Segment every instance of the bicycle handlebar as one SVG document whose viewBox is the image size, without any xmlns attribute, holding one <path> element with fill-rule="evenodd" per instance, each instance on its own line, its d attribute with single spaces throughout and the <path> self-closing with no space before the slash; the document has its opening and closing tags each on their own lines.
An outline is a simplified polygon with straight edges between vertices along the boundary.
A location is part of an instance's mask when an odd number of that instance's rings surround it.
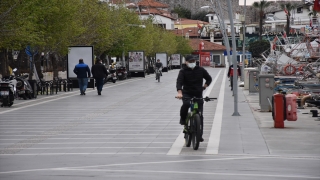
<svg viewBox="0 0 320 180">
<path fill-rule="evenodd" d="M 204 98 L 198 98 L 194 97 L 190 98 L 182 97 L 183 100 L 202 100 L 202 99 L 207 102 L 213 100 L 217 100 L 217 98 L 210 98 L 207 96 Z"/>
</svg>

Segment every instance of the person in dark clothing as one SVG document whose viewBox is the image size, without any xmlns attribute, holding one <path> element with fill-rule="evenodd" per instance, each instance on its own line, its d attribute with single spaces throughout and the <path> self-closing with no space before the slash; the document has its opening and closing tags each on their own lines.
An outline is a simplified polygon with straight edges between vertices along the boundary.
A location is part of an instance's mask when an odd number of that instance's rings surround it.
<svg viewBox="0 0 320 180">
<path fill-rule="evenodd" d="M 102 60 L 101 59 L 97 59 L 95 65 L 92 66 L 91 71 L 93 77 L 96 81 L 97 91 L 98 95 L 101 95 L 102 87 L 103 89 L 104 79 L 108 74 L 106 67 L 102 64 Z"/>
<path fill-rule="evenodd" d="M 202 94 L 204 89 L 205 89 L 209 86 L 212 81 L 212 79 L 208 72 L 202 67 L 196 66 L 196 59 L 194 56 L 190 55 L 186 57 L 186 67 L 180 70 L 177 80 L 176 84 L 176 88 L 178 93 L 179 94 L 175 97 L 179 99 L 186 98 L 191 98 L 193 97 L 202 98 Z M 190 101 L 186 99 L 187 100 L 183 99 L 183 105 L 181 106 L 180 113 L 180 124 L 185 126 L 186 122 L 185 122 L 188 112 L 188 110 L 190 106 Z M 203 99 L 202 101 L 198 101 L 199 109 L 201 113 L 203 109 Z M 203 128 L 203 117 L 202 112 L 201 114 L 201 124 Z M 207 80 L 206 81 L 204 85 L 203 84 L 203 79 Z M 203 141 L 203 139 L 201 136 L 201 141 Z"/>
<path fill-rule="evenodd" d="M 81 94 L 79 95 L 85 95 L 85 92 L 87 87 L 88 81 L 88 77 L 89 79 L 91 75 L 90 73 L 90 69 L 87 64 L 84 63 L 83 59 L 79 59 L 79 64 L 76 65 L 73 71 L 77 76 L 79 85 L 79 87 Z"/>
<path fill-rule="evenodd" d="M 231 88 L 232 91 L 233 89 L 233 80 L 234 70 L 233 65 L 230 65 L 229 67 L 228 74 L 227 75 L 230 80 Z M 237 65 L 237 73 L 238 77 L 241 77 L 241 70 L 239 65 Z"/>
<path fill-rule="evenodd" d="M 162 76 L 162 72 L 161 72 L 160 68 L 163 68 L 163 65 L 160 61 L 160 59 L 157 59 L 157 62 L 155 64 L 155 68 L 158 68 L 160 71 L 160 76 Z M 157 76 L 156 79 L 157 81 Z"/>
</svg>

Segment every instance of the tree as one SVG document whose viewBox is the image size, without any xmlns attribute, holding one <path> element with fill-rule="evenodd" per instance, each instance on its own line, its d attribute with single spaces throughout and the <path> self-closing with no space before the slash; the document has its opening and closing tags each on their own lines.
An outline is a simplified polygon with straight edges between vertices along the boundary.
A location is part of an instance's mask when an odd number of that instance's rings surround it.
<svg viewBox="0 0 320 180">
<path fill-rule="evenodd" d="M 265 12 L 264 13 L 265 7 L 266 9 L 269 5 L 270 7 L 270 2 L 268 2 L 264 0 L 263 0 L 259 2 L 254 2 L 252 6 L 258 10 L 259 12 L 259 39 L 261 42 L 262 38 L 262 34 L 263 20 Z"/>
<path fill-rule="evenodd" d="M 191 19 L 191 11 L 189 9 L 185 8 L 180 5 L 176 6 L 178 7 L 174 7 L 174 10 L 173 8 L 172 13 L 177 13 L 179 18 L 184 18 Z"/>
<path fill-rule="evenodd" d="M 269 41 L 265 40 L 258 40 L 260 41 L 256 41 L 249 44 L 249 52 L 253 53 L 252 54 L 252 57 L 261 57 L 261 53 L 269 49 L 270 48 L 270 44 Z"/>
<path fill-rule="evenodd" d="M 209 14 L 205 11 L 202 11 L 198 12 L 194 14 L 193 13 L 191 19 L 203 21 L 208 21 L 208 17 L 205 15 Z"/>
<path fill-rule="evenodd" d="M 286 15 L 287 24 L 286 25 L 286 34 L 289 35 L 290 29 L 290 24 L 291 14 L 292 10 L 295 10 L 297 6 L 293 4 L 292 5 L 289 1 L 289 3 L 282 4 L 280 5 L 281 9 L 285 11 Z"/>
<path fill-rule="evenodd" d="M 182 54 L 190 54 L 194 51 L 193 50 L 189 43 L 189 40 L 186 39 L 182 37 L 178 36 L 176 36 L 177 48 L 175 53 Z"/>
</svg>

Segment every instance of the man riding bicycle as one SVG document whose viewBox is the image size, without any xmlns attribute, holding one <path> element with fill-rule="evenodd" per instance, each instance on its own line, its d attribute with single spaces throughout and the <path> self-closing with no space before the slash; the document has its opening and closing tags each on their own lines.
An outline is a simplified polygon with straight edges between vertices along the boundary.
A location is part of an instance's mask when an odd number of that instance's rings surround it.
<svg viewBox="0 0 320 180">
<path fill-rule="evenodd" d="M 160 59 L 157 59 L 157 62 L 155 64 L 155 69 L 156 67 L 159 71 L 161 67 L 162 69 L 163 67 L 163 66 L 161 62 L 160 63 Z M 161 70 L 160 72 L 160 76 L 162 76 Z M 157 77 L 156 75 L 156 79 L 157 81 Z"/>
<path fill-rule="evenodd" d="M 177 78 L 176 86 L 178 94 L 178 95 L 175 97 L 180 99 L 185 98 L 191 98 L 195 97 L 198 98 L 202 98 L 202 93 L 205 88 L 209 86 L 212 81 L 212 79 L 208 72 L 203 68 L 198 66 L 196 66 L 196 59 L 193 55 L 189 55 L 187 56 L 186 57 L 186 67 L 180 70 L 179 74 Z M 186 122 L 185 122 L 188 112 L 188 110 L 190 106 L 190 100 L 186 99 L 183 99 L 183 105 L 181 106 L 180 115 L 180 124 L 185 126 Z M 203 109 L 203 100 L 199 100 L 198 102 L 200 113 Z M 203 117 L 202 112 L 201 114 L 201 122 L 203 128 Z M 207 80 L 206 81 L 204 85 L 203 84 L 203 79 Z M 201 141 L 203 141 L 203 139 L 201 136 Z"/>
</svg>

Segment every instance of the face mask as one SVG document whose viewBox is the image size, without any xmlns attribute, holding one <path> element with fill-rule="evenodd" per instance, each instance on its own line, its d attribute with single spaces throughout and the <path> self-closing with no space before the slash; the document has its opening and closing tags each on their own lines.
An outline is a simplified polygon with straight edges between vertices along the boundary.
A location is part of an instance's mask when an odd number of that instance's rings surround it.
<svg viewBox="0 0 320 180">
<path fill-rule="evenodd" d="M 187 64 L 189 68 L 193 69 L 196 65 L 196 63 L 189 63 Z"/>
</svg>

